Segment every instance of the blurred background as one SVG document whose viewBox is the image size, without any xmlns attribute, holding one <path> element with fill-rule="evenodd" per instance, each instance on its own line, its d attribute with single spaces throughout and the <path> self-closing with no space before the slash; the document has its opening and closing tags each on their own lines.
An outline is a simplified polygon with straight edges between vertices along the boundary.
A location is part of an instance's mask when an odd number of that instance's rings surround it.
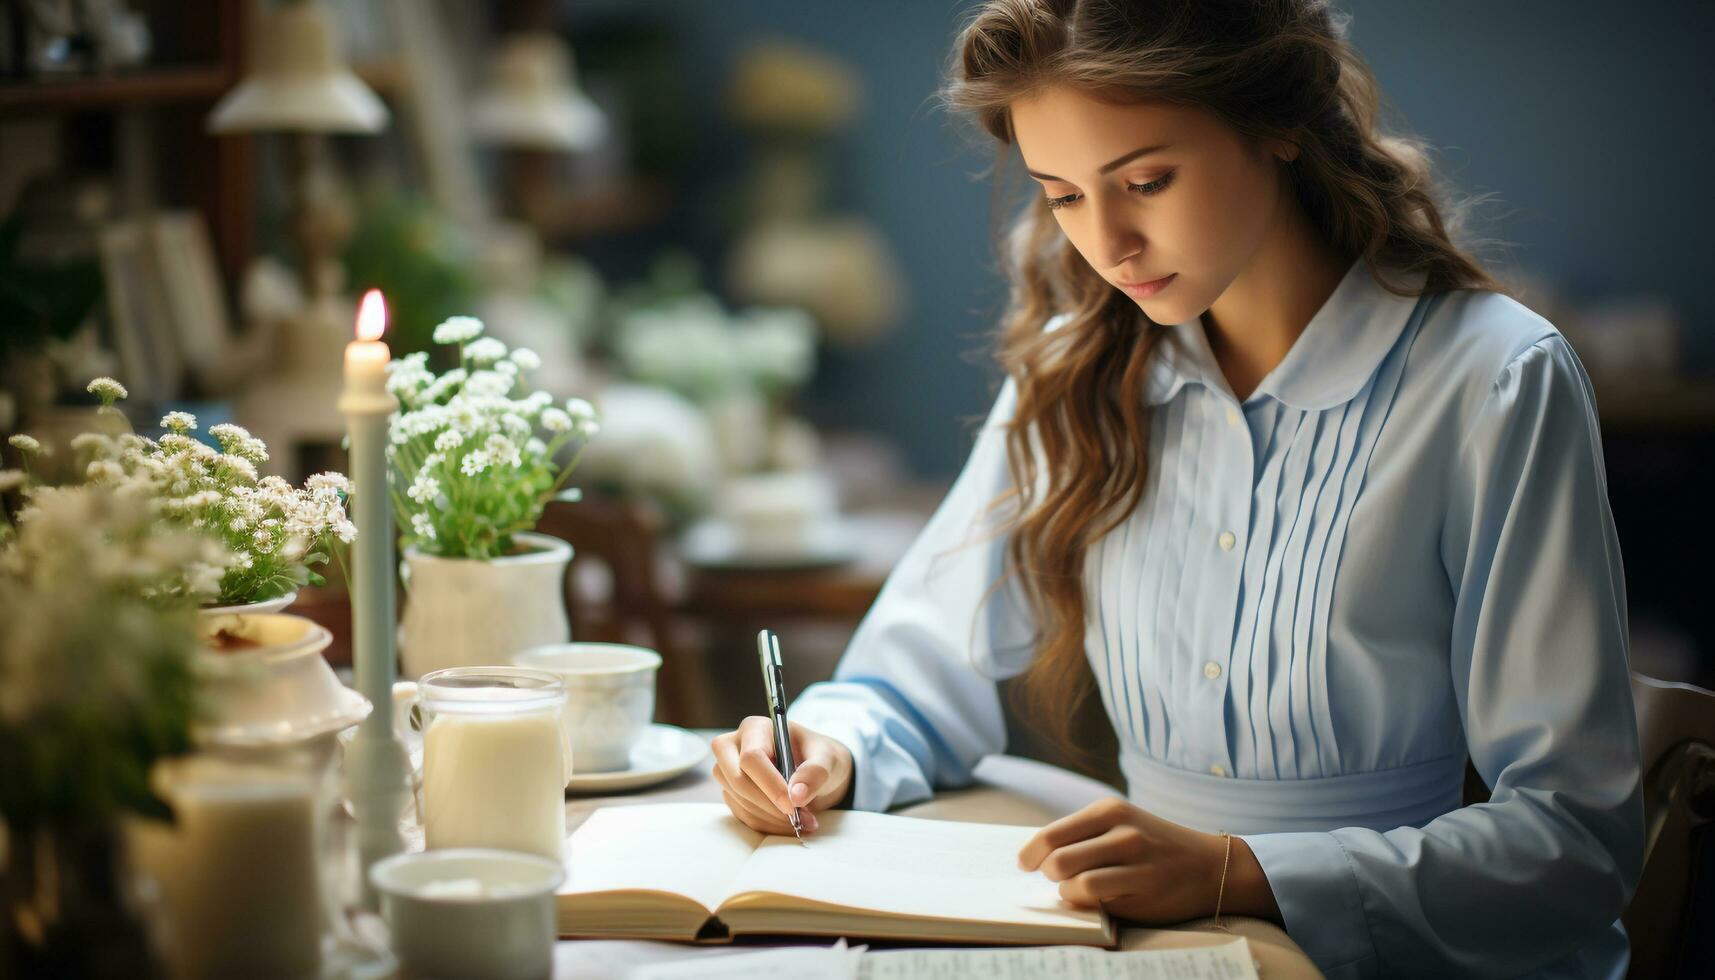
<svg viewBox="0 0 1715 980">
<path fill-rule="evenodd" d="M 359 292 L 386 291 L 393 354 L 430 349 L 430 330 L 448 315 L 480 316 L 494 336 L 542 355 L 534 384 L 600 405 L 605 429 L 574 478 L 586 501 L 553 507 L 542 525 L 577 548 L 567 593 L 576 638 L 640 641 L 664 652 L 662 721 L 725 727 L 761 707 L 750 638 L 764 625 L 782 633 L 792 691 L 827 675 L 882 581 L 955 475 L 1000 378 L 984 354 L 1005 297 L 991 241 L 1025 187 L 984 177 L 993 157 L 935 109 L 931 94 L 967 2 L 771 3 L 764 0 L 319 0 L 5 0 L 0 5 L 0 429 L 50 441 L 88 421 L 87 380 L 113 374 L 132 390 L 125 407 L 141 433 L 170 409 L 247 426 L 274 450 L 270 465 L 289 478 L 344 465 L 334 394 Z M 1706 502 L 1715 476 L 1715 302 L 1706 286 L 1711 210 L 1708 60 L 1715 20 L 1710 4 L 1541 2 L 1341 2 L 1401 124 L 1431 140 L 1457 193 L 1489 196 L 1471 229 L 1497 274 L 1568 336 L 1597 384 L 1611 495 L 1626 562 L 1635 667 L 1659 677 L 1715 686 L 1715 628 L 1704 597 L 1715 536 Z M 350 610 L 339 581 L 301 596 L 296 610 L 331 626 L 335 662 L 345 655 Z"/>
</svg>

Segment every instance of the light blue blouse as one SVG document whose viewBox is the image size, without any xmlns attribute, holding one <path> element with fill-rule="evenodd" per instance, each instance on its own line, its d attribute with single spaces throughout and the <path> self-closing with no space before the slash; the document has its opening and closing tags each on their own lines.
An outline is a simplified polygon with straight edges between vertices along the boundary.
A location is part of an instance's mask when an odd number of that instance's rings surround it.
<svg viewBox="0 0 1715 980">
<path fill-rule="evenodd" d="M 1618 919 L 1642 868 L 1643 822 L 1621 559 L 1609 509 L 1595 403 L 1585 370 L 1556 328 L 1507 296 L 1474 290 L 1405 299 L 1384 290 L 1357 261 L 1281 362 L 1241 404 L 1230 391 L 1196 319 L 1169 328 L 1140 396 L 1152 405 L 1148 487 L 1140 507 L 1088 554 L 1086 652 L 1119 744 L 1130 801 L 1183 826 L 1242 835 L 1265 870 L 1291 935 L 1330 977 L 1406 975 L 1622 977 L 1630 952 Z M 952 489 L 885 585 L 830 681 L 808 687 L 790 708 L 791 719 L 842 740 L 855 755 L 855 807 L 878 811 L 968 782 L 975 762 L 1006 745 L 996 680 L 1022 672 L 1032 656 L 1032 617 L 1015 586 L 995 590 L 1005 547 L 986 505 L 1010 485 L 1003 434 L 1016 398 L 1007 382 Z M 1493 790 L 1489 803 L 1460 807 L 1466 755 Z"/>
</svg>

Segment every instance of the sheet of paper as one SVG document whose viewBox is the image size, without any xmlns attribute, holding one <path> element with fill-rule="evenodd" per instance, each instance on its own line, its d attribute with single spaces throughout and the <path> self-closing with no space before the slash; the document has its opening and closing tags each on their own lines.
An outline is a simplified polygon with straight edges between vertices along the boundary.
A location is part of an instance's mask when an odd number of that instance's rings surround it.
<svg viewBox="0 0 1715 980">
<path fill-rule="evenodd" d="M 606 807 L 597 810 L 569 837 L 565 860 L 568 877 L 558 892 L 570 894 L 616 890 L 658 890 L 685 894 L 712 910 L 763 836 L 739 823 L 723 806 L 700 803 Z"/>
<path fill-rule="evenodd" d="M 732 886 L 731 895 L 753 890 L 774 891 L 838 905 L 924 917 L 947 917 L 1049 925 L 1092 924 L 1101 921 L 1097 911 L 1072 909 L 1061 902 L 1057 885 L 1038 872 L 1020 871 L 1016 864 L 1017 853 L 1035 832 L 1034 828 L 993 825 L 959 824 L 863 812 L 830 810 L 818 815 L 820 829 L 802 844 L 791 837 L 766 837 Z"/>
<path fill-rule="evenodd" d="M 1114 980 L 1257 980 L 1256 966 L 1246 940 L 1241 937 L 1221 945 L 1184 949 L 1118 952 L 1073 946 L 1008 949 L 910 949 L 869 952 L 862 957 L 858 980 Z"/>
<path fill-rule="evenodd" d="M 650 964 L 633 969 L 625 975 L 626 980 L 855 980 L 865 947 L 847 947 L 843 938 L 830 947 L 806 946 L 780 948 Z"/>
<path fill-rule="evenodd" d="M 562 941 L 556 945 L 554 977 L 558 980 L 750 980 L 799 980 L 855 980 L 865 945 L 847 946 L 843 938 L 831 946 L 806 945 L 755 950 L 741 947 L 711 947 L 643 941 Z"/>
</svg>

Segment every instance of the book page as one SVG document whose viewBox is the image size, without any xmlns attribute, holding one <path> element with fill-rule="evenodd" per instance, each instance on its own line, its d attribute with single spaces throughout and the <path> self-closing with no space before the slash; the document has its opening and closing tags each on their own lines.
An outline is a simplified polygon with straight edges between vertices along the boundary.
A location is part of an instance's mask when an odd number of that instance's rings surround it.
<svg viewBox="0 0 1715 980">
<path fill-rule="evenodd" d="M 1259 976 L 1246 939 L 1240 938 L 1219 945 L 1193 948 L 1121 952 L 1109 952 L 1083 947 L 1042 947 L 1007 950 L 967 949 L 914 949 L 868 952 L 861 961 L 859 980 L 1059 980 L 1255 980 Z"/>
<path fill-rule="evenodd" d="M 1098 911 L 1073 909 L 1061 904 L 1057 885 L 1038 872 L 1017 869 L 1017 853 L 1035 832 L 1034 828 L 939 821 L 865 812 L 829 810 L 818 814 L 820 829 L 801 844 L 793 837 L 769 836 L 762 841 L 726 894 L 730 897 L 752 891 L 772 892 L 834 905 L 911 917 L 975 920 L 1064 927 L 1098 927 L 1102 920 Z"/>
<path fill-rule="evenodd" d="M 744 826 L 721 804 L 688 803 L 603 807 L 597 810 L 568 838 L 565 858 L 567 877 L 558 894 L 652 890 L 681 894 L 713 911 L 765 836 Z"/>
</svg>

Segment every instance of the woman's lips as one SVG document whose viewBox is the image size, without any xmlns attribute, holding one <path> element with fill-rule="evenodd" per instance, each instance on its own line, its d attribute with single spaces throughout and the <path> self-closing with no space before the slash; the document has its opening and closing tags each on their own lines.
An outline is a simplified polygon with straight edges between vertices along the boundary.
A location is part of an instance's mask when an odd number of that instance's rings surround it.
<svg viewBox="0 0 1715 980">
<path fill-rule="evenodd" d="M 1132 296 L 1139 298 L 1146 298 L 1154 295 L 1164 289 L 1173 281 L 1177 273 L 1156 280 L 1137 283 L 1119 283 L 1122 289 Z"/>
</svg>

